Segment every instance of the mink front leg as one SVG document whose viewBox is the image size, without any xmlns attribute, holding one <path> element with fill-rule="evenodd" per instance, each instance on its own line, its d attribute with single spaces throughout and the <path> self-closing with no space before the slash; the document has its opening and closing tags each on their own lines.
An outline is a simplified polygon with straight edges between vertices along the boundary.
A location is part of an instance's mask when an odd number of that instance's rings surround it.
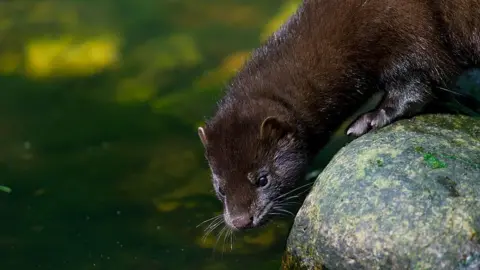
<svg viewBox="0 0 480 270">
<path fill-rule="evenodd" d="M 347 130 L 347 135 L 361 136 L 371 130 L 380 128 L 392 123 L 398 119 L 412 116 L 420 112 L 424 106 L 428 104 L 433 98 L 430 85 L 418 79 L 416 80 L 411 80 L 406 83 L 402 83 L 396 82 L 386 85 L 384 98 L 375 109 L 360 116 L 351 124 Z"/>
</svg>

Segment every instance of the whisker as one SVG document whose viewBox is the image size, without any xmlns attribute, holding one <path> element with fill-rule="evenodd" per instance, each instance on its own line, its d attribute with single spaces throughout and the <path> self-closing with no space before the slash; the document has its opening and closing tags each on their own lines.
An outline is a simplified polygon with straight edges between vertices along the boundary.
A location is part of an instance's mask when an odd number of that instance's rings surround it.
<svg viewBox="0 0 480 270">
<path fill-rule="evenodd" d="M 270 213 L 267 214 L 269 215 L 284 216 L 289 216 L 283 213 L 274 212 L 270 212 Z"/>
<path fill-rule="evenodd" d="M 218 225 L 222 223 L 222 220 L 214 220 L 216 221 L 212 221 L 210 225 L 203 231 L 207 232 L 210 232 L 215 229 Z"/>
<path fill-rule="evenodd" d="M 291 212 L 287 210 L 283 209 L 291 205 L 299 204 L 301 202 L 291 201 L 297 198 L 299 198 L 302 193 L 309 191 L 308 187 L 312 186 L 315 183 L 312 181 L 298 187 L 290 191 L 280 195 L 271 201 L 271 205 L 270 209 L 267 205 L 266 213 L 263 214 L 267 216 L 269 215 L 272 216 L 278 215 L 276 216 L 288 216 L 290 215 L 294 217 L 295 215 Z M 301 190 L 306 187 L 308 189 Z M 298 194 L 291 194 L 295 192 Z M 275 210 L 277 210 L 275 214 Z"/>
<path fill-rule="evenodd" d="M 226 233 L 224 235 L 222 250 L 222 258 L 223 256 L 223 255 L 225 251 L 226 240 L 228 237 L 231 231 L 230 228 L 227 228 Z"/>
<path fill-rule="evenodd" d="M 284 213 L 278 212 L 277 213 L 276 209 L 272 209 L 272 211 L 271 211 L 266 215 L 284 215 Z"/>
<path fill-rule="evenodd" d="M 202 239 L 204 243 L 206 239 L 210 233 L 214 231 L 217 227 L 223 223 L 223 219 L 219 220 L 214 223 L 212 221 L 212 224 L 206 229 L 203 237 L 202 238 Z"/>
<path fill-rule="evenodd" d="M 208 235 L 211 233 L 223 223 L 219 222 L 217 223 L 213 226 L 212 227 L 210 230 L 205 233 L 205 236 L 203 240 L 205 241 Z"/>
<path fill-rule="evenodd" d="M 282 205 L 282 206 L 295 205 L 299 204 L 302 202 L 294 201 L 281 201 L 277 202 L 274 204 L 279 206 Z"/>
<path fill-rule="evenodd" d="M 223 242 L 222 253 L 224 253 L 227 249 L 228 251 L 228 247 L 227 240 L 228 239 L 230 234 L 230 230 L 228 228 L 226 232 L 227 233 L 225 233 Z"/>
<path fill-rule="evenodd" d="M 211 225 L 212 227 L 212 224 L 215 224 L 222 221 L 223 219 L 223 215 L 222 215 L 220 216 L 219 216 L 215 218 L 212 220 L 211 221 L 209 225 L 210 226 L 208 226 L 203 230 L 208 230 Z"/>
<path fill-rule="evenodd" d="M 295 216 L 292 212 L 281 208 L 273 208 L 276 210 L 282 212 L 287 213 L 293 216 Z"/>
<path fill-rule="evenodd" d="M 214 250 L 216 250 L 217 245 L 219 240 L 223 234 L 227 229 L 227 228 L 226 224 L 219 233 L 218 235 L 217 233 L 217 240 L 213 249 Z"/>
<path fill-rule="evenodd" d="M 441 87 L 436 87 L 439 89 L 450 93 L 455 94 L 462 96 L 466 96 L 461 93 L 451 90 L 447 88 Z"/>
<path fill-rule="evenodd" d="M 283 199 L 278 202 L 282 202 L 297 198 L 299 197 L 299 194 L 295 194 L 287 197 L 283 197 L 280 199 Z M 300 192 L 301 194 L 301 191 Z"/>
<path fill-rule="evenodd" d="M 214 222 L 212 222 L 212 224 L 208 227 L 206 228 L 208 229 L 205 229 L 204 233 L 208 235 L 210 233 L 216 229 L 217 227 L 223 223 L 223 220 L 218 220 Z"/>
<path fill-rule="evenodd" d="M 296 194 L 281 198 L 282 197 L 278 197 L 273 201 L 276 201 L 276 203 L 292 203 L 292 200 L 296 199 L 303 195 L 305 193 L 310 191 L 310 189 L 304 189 L 306 190 L 301 190 L 296 193 Z M 280 198 L 282 200 L 277 200 Z M 295 202 L 293 203 L 297 203 L 299 202 Z"/>
<path fill-rule="evenodd" d="M 314 182 L 310 182 L 306 184 L 305 184 L 294 189 L 281 195 L 276 198 L 276 200 L 283 198 L 288 195 L 302 188 L 304 188 L 314 184 Z"/>
<path fill-rule="evenodd" d="M 286 204 L 284 205 L 291 204 L 299 204 L 300 202 L 294 200 L 292 200 L 297 198 L 300 196 L 292 196 L 291 198 L 290 196 L 288 200 L 285 200 L 277 201 L 274 203 L 278 205 L 282 204 Z"/>
<path fill-rule="evenodd" d="M 211 221 L 215 219 L 217 219 L 223 216 L 223 214 L 219 214 L 221 215 L 218 215 L 203 221 L 196 226 L 196 228 L 200 227 L 201 225 L 207 222 Z"/>
</svg>

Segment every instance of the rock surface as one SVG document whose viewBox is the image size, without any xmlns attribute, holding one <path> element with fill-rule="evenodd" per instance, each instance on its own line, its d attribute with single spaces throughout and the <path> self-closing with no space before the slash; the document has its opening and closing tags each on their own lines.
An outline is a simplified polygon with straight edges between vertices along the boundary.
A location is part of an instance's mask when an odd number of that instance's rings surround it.
<svg viewBox="0 0 480 270">
<path fill-rule="evenodd" d="M 297 215 L 289 237 L 283 265 L 284 269 L 390 269 L 480 269 L 480 119 L 456 115 L 422 115 L 409 120 L 404 120 L 357 138 L 339 151 L 320 175 Z"/>
</svg>

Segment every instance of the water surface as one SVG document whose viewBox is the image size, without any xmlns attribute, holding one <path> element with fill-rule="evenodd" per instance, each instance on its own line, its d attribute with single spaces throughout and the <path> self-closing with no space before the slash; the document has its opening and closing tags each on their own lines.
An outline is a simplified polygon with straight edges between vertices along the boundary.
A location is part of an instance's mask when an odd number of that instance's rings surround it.
<svg viewBox="0 0 480 270">
<path fill-rule="evenodd" d="M 0 84 L 0 184 L 12 189 L 11 193 L 0 191 L 0 269 L 246 269 L 278 269 L 289 222 L 276 222 L 264 229 L 237 236 L 231 251 L 229 239 L 220 238 L 217 244 L 214 234 L 202 241 L 203 227 L 195 228 L 200 222 L 219 213 L 221 206 L 214 196 L 201 144 L 197 137 L 196 128 L 211 111 L 226 81 L 248 56 L 251 49 L 258 46 L 284 9 L 288 10 L 288 2 L 271 0 L 201 1 L 104 0 L 92 1 L 7 1 L 0 4 Z"/>
</svg>

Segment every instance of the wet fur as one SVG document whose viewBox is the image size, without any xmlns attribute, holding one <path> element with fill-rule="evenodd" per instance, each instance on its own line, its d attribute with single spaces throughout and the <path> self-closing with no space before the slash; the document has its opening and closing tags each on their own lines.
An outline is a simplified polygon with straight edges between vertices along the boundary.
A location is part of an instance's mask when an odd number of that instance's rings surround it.
<svg viewBox="0 0 480 270">
<path fill-rule="evenodd" d="M 359 136 L 373 129 L 387 125 L 399 119 L 415 115 L 438 97 L 440 89 L 447 88 L 456 77 L 466 69 L 478 66 L 480 59 L 480 0 L 430 1 L 422 0 L 306 0 L 291 18 L 259 48 L 254 51 L 251 58 L 232 80 L 214 115 L 199 132 L 205 147 L 205 153 L 214 177 L 214 185 L 218 196 L 224 203 L 226 224 L 233 228 L 232 218 L 245 213 L 262 218 L 258 216 L 272 200 L 293 189 L 299 179 L 303 177 L 306 167 L 318 151 L 328 140 L 334 130 L 376 92 L 385 91 L 384 97 L 376 109 L 361 116 L 347 129 L 348 134 Z M 278 132 L 266 138 L 261 137 L 261 124 L 269 116 L 275 116 L 282 125 L 277 125 Z M 271 185 L 267 188 L 259 188 L 251 178 L 259 171 L 266 171 L 270 173 Z M 225 196 L 219 195 L 219 187 L 224 190 Z M 283 127 L 293 128 L 287 131 Z"/>
</svg>

